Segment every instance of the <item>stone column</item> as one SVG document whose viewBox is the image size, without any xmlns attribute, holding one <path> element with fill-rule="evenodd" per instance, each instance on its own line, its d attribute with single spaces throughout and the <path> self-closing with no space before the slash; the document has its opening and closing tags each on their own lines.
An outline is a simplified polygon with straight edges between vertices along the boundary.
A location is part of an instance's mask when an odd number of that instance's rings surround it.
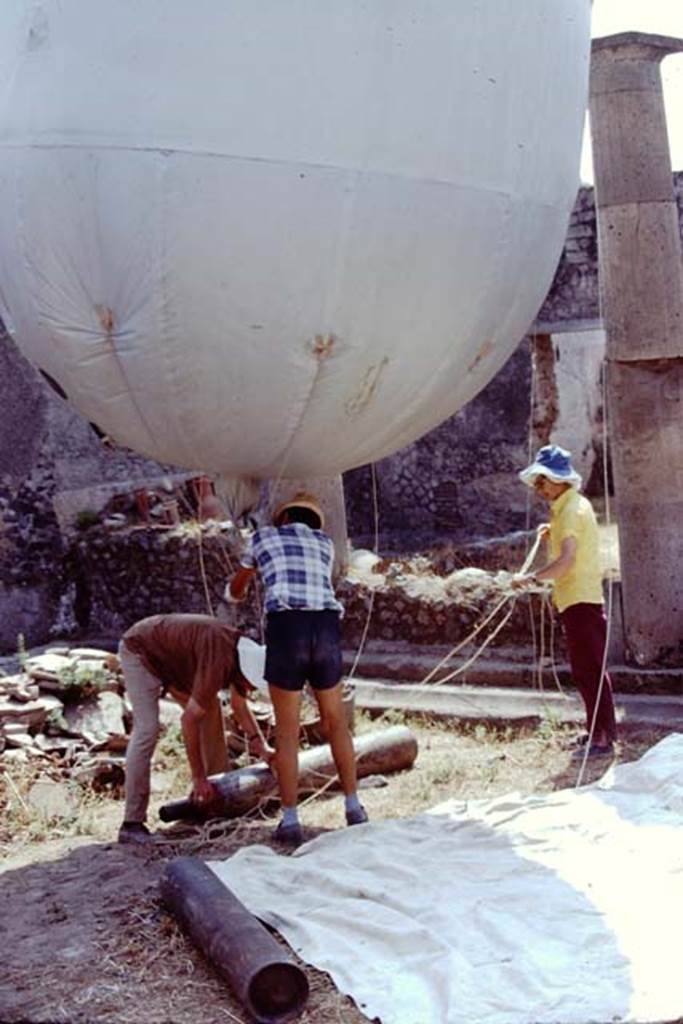
<svg viewBox="0 0 683 1024">
<path fill-rule="evenodd" d="M 683 664 L 683 268 L 678 216 L 674 195 L 659 65 L 664 56 L 683 51 L 683 40 L 639 33 L 625 33 L 593 41 L 590 98 L 603 313 L 606 335 L 608 406 L 616 505 L 618 513 L 627 658 L 638 664 Z"/>
</svg>

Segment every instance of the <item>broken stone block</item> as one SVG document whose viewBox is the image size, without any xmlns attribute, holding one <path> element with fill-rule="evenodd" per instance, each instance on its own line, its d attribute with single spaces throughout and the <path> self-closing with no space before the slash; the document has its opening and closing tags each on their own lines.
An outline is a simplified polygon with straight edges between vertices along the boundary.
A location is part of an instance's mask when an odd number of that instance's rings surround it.
<svg viewBox="0 0 683 1024">
<path fill-rule="evenodd" d="M 83 702 L 66 707 L 65 716 L 70 732 L 80 736 L 91 746 L 98 745 L 108 746 L 110 741 L 116 746 L 125 748 L 127 741 L 123 718 L 124 706 L 123 699 L 113 692 L 105 691 Z"/>
<path fill-rule="evenodd" d="M 28 762 L 30 754 L 24 749 L 14 748 L 16 749 L 6 749 L 3 754 L 3 761 L 18 764 L 24 764 Z"/>
<path fill-rule="evenodd" d="M 25 702 L 18 702 L 12 699 L 4 699 L 0 697 L 0 724 L 7 722 L 20 722 L 26 729 L 43 730 L 48 714 L 54 711 L 61 711 L 63 706 L 61 701 L 57 698 L 49 695 L 41 695 L 39 699 Z"/>
<path fill-rule="evenodd" d="M 27 796 L 27 800 L 30 806 L 45 818 L 64 818 L 71 817 L 76 809 L 76 803 L 67 784 L 54 781 L 48 778 L 39 778 L 30 789 Z"/>
<path fill-rule="evenodd" d="M 117 691 L 120 685 L 119 680 L 108 668 L 106 662 L 110 656 L 103 652 L 98 652 L 98 657 L 77 657 L 73 656 L 61 657 L 58 662 L 55 655 L 49 663 L 35 664 L 31 661 L 26 664 L 31 675 L 39 684 L 41 689 L 60 694 L 66 699 L 78 699 L 92 693 L 108 690 Z M 50 666 L 54 667 L 56 671 L 50 671 Z"/>
<path fill-rule="evenodd" d="M 25 724 L 20 722 L 8 722 L 10 721 L 1 724 L 0 728 L 5 736 L 20 735 L 28 732 Z"/>
<path fill-rule="evenodd" d="M 96 792 L 122 788 L 125 782 L 125 766 L 123 760 L 115 757 L 100 758 L 80 761 L 73 769 L 70 777 L 81 786 L 92 788 Z"/>
<path fill-rule="evenodd" d="M 39 752 L 39 748 L 36 747 L 34 739 L 27 731 L 13 731 L 11 732 L 4 732 L 6 743 L 8 748 L 18 748 L 28 752 Z"/>
<path fill-rule="evenodd" d="M 79 745 L 81 745 L 81 741 L 64 736 L 51 737 L 39 732 L 34 738 L 35 744 L 43 753 L 57 753 L 63 755 L 72 754 Z"/>
<path fill-rule="evenodd" d="M 12 694 L 16 700 L 23 702 L 27 702 L 40 699 L 40 691 L 39 686 L 35 683 L 30 683 L 28 681 L 17 688 Z"/>
<path fill-rule="evenodd" d="M 28 732 L 25 725 L 17 722 L 13 723 L 7 722 L 0 725 L 1 749 L 4 750 L 8 748 L 17 749 L 31 749 L 34 745 L 34 741 Z"/>
<path fill-rule="evenodd" d="M 33 679 L 59 681 L 59 673 L 69 668 L 72 663 L 72 659 L 67 655 L 58 654 L 45 652 L 44 654 L 30 657 L 26 659 L 24 666 L 26 671 Z"/>
<path fill-rule="evenodd" d="M 67 650 L 70 657 L 80 659 L 87 659 L 97 661 L 105 661 L 111 652 L 98 648 L 90 647 L 74 647 Z"/>
<path fill-rule="evenodd" d="M 39 688 L 37 683 L 33 682 L 29 676 L 22 673 L 14 675 L 6 676 L 0 679 L 0 694 L 22 702 L 38 699 L 39 695 Z"/>
</svg>

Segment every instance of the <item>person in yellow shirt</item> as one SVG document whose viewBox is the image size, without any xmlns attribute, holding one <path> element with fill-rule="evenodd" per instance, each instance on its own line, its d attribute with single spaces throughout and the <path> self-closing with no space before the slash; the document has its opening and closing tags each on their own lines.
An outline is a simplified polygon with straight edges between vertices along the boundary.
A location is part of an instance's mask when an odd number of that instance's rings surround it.
<svg viewBox="0 0 683 1024">
<path fill-rule="evenodd" d="M 589 742 L 588 757 L 611 756 L 616 735 L 616 725 L 611 681 L 606 669 L 606 623 L 604 614 L 598 526 L 591 503 L 579 492 L 581 477 L 573 468 L 569 452 L 557 445 L 546 445 L 539 450 L 533 463 L 519 473 L 520 479 L 535 490 L 550 505 L 550 522 L 539 527 L 540 534 L 549 541 L 549 561 L 540 569 L 528 574 L 520 574 L 513 579 L 513 587 L 524 587 L 534 583 L 550 581 L 553 587 L 553 602 L 559 613 L 566 640 L 572 676 L 585 705 L 587 732 L 578 739 L 580 747 Z"/>
</svg>

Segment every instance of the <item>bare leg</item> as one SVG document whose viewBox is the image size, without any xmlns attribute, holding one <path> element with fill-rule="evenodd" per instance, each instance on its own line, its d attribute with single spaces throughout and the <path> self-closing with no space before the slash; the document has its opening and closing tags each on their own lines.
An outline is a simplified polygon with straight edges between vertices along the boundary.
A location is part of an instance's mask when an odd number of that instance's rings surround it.
<svg viewBox="0 0 683 1024">
<path fill-rule="evenodd" d="M 282 806 L 292 808 L 296 806 L 298 799 L 298 770 L 299 724 L 301 697 L 301 691 L 288 691 L 274 684 L 269 684 L 269 692 L 273 704 L 275 719 L 276 758 L 275 763 Z"/>
<path fill-rule="evenodd" d="M 357 778 L 355 756 L 352 739 L 347 722 L 342 700 L 343 686 L 340 681 L 334 688 L 322 690 L 314 690 L 320 713 L 324 732 L 329 741 L 344 794 L 348 796 L 356 792 Z"/>
</svg>

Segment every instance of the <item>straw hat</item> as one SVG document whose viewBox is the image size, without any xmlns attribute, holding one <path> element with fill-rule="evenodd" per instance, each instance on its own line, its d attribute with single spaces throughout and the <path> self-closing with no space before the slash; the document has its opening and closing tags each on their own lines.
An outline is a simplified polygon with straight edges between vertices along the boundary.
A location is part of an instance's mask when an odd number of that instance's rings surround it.
<svg viewBox="0 0 683 1024">
<path fill-rule="evenodd" d="M 309 509 L 317 515 L 320 521 L 320 529 L 324 528 L 325 519 L 324 514 L 316 497 L 310 493 L 301 491 L 296 493 L 294 496 L 278 505 L 273 514 L 273 522 L 277 525 L 282 514 L 291 508 L 297 507 Z"/>
</svg>

